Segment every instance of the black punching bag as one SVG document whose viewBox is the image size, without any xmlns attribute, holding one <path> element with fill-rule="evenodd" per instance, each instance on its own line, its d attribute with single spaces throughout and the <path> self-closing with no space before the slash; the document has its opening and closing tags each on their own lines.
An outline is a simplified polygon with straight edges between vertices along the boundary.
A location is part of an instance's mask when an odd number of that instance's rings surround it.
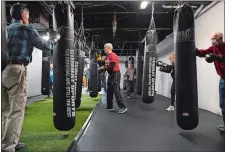
<svg viewBox="0 0 225 152">
<path fill-rule="evenodd" d="M 90 65 L 89 63 L 90 69 L 90 80 L 89 85 L 90 97 L 97 97 L 98 93 L 97 88 L 97 75 L 98 77 L 97 70 L 97 64 L 96 55 L 96 51 L 94 49 L 94 45 L 92 45 L 92 48 L 89 53 Z"/>
<path fill-rule="evenodd" d="M 97 74 L 97 91 L 100 92 L 101 90 L 101 75 L 100 70 Z"/>
<path fill-rule="evenodd" d="M 61 37 L 53 51 L 53 64 L 54 68 L 53 73 L 54 79 L 53 102 L 53 114 L 54 124 L 55 128 L 61 131 L 67 131 L 73 128 L 75 124 L 75 97 L 76 89 L 75 84 L 76 86 L 75 79 L 75 66 L 74 37 L 74 29 L 72 25 L 72 16 L 71 8 L 67 1 L 60 4 L 56 4 L 56 5 L 53 11 L 53 25 L 54 29 L 60 33 Z"/>
<path fill-rule="evenodd" d="M 6 33 L 7 31 L 6 26 L 7 28 L 6 12 L 6 7 L 5 3 L 6 3 L 5 1 L 1 1 L 1 7 L 2 11 L 0 12 L 2 12 L 1 17 L 2 15 L 1 28 L 1 36 L 2 34 L 1 39 L 1 71 L 3 71 L 7 65 L 8 54 L 7 43 L 7 38 L 6 40 L 7 35 Z"/>
<path fill-rule="evenodd" d="M 144 60 L 143 62 L 144 52 L 144 43 L 142 43 L 140 47 L 137 51 L 136 56 L 136 91 L 138 95 L 141 95 L 142 93 L 142 86 L 143 70 L 143 64 Z"/>
<path fill-rule="evenodd" d="M 155 29 L 151 30 L 151 29 L 147 31 L 145 39 L 145 43 L 144 62 L 143 72 L 142 91 L 142 101 L 145 103 L 152 103 L 154 100 L 155 92 L 155 88 L 156 70 L 156 66 L 155 64 L 157 55 L 156 51 L 156 47 L 158 39 L 157 33 Z"/>
<path fill-rule="evenodd" d="M 76 56 L 76 61 L 78 65 L 77 83 L 76 94 L 75 106 L 76 108 L 80 107 L 81 102 L 82 88 L 83 79 L 84 65 L 85 54 L 84 51 L 84 42 L 80 39 L 78 39 L 77 43 L 78 47 L 77 58 Z"/>
<path fill-rule="evenodd" d="M 42 50 L 42 70 L 41 85 L 41 94 L 44 95 L 49 95 L 50 93 L 50 79 L 49 81 L 50 77 L 50 53 L 52 52 Z"/>
<path fill-rule="evenodd" d="M 174 39 L 175 45 L 174 43 L 175 53 L 175 62 L 176 94 L 176 107 L 177 123 L 179 127 L 185 130 L 191 130 L 197 127 L 199 122 L 198 109 L 197 81 L 196 62 L 195 40 L 194 21 L 194 14 L 192 9 L 189 5 L 185 4 L 176 9 L 174 15 Z"/>
</svg>

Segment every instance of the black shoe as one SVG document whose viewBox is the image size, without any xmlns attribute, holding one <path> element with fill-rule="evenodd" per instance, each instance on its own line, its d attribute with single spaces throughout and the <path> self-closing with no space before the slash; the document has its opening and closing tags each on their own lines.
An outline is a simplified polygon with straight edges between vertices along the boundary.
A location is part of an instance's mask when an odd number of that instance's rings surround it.
<svg viewBox="0 0 225 152">
<path fill-rule="evenodd" d="M 17 150 L 24 148 L 26 145 L 25 143 L 18 143 L 15 148 Z"/>
<path fill-rule="evenodd" d="M 114 110 L 114 108 L 108 109 L 109 108 L 105 108 L 106 111 L 113 112 Z"/>
</svg>

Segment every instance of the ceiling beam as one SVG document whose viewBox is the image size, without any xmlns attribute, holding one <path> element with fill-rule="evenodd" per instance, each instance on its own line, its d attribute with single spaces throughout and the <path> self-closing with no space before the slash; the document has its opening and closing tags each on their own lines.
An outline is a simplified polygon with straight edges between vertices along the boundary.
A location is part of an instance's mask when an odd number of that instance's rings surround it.
<svg viewBox="0 0 225 152">
<path fill-rule="evenodd" d="M 201 16 L 203 14 L 213 7 L 214 6 L 220 2 L 221 1 L 214 1 L 212 2 L 207 6 L 203 9 L 201 11 L 198 15 L 197 17 Z"/>
<path fill-rule="evenodd" d="M 202 10 L 203 9 L 205 5 L 203 4 L 201 4 L 196 11 L 194 15 L 195 20 L 196 18 Z"/>
</svg>

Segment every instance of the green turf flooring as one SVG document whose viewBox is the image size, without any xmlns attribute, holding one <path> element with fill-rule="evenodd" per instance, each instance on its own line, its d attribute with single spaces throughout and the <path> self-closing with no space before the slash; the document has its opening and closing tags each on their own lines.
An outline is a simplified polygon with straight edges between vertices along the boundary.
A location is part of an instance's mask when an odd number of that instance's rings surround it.
<svg viewBox="0 0 225 152">
<path fill-rule="evenodd" d="M 53 104 L 52 99 L 45 99 L 38 101 L 26 106 L 25 117 L 21 136 L 20 141 L 26 143 L 26 147 L 17 152 L 65 152 L 76 135 L 85 122 L 91 112 L 100 98 L 100 96 L 96 98 L 91 98 L 88 96 L 82 95 L 82 101 L 81 105 L 76 111 L 76 126 L 71 130 L 67 132 L 62 132 L 55 129 L 53 123 Z"/>
</svg>

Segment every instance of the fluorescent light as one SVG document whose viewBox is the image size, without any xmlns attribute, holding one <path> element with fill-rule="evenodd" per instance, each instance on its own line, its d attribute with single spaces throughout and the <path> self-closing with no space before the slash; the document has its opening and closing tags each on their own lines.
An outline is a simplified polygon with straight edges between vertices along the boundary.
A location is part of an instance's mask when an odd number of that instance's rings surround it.
<svg viewBox="0 0 225 152">
<path fill-rule="evenodd" d="M 162 5 L 162 8 L 167 9 L 180 7 L 178 6 L 166 5 Z M 193 5 L 190 7 L 194 8 L 198 8 L 198 6 L 193 6 Z"/>
<path fill-rule="evenodd" d="M 142 9 L 146 9 L 146 8 L 149 3 L 148 1 L 142 1 L 140 7 Z"/>
<path fill-rule="evenodd" d="M 47 41 L 48 39 L 49 41 L 49 36 L 47 35 L 42 36 L 43 39 Z"/>
</svg>

